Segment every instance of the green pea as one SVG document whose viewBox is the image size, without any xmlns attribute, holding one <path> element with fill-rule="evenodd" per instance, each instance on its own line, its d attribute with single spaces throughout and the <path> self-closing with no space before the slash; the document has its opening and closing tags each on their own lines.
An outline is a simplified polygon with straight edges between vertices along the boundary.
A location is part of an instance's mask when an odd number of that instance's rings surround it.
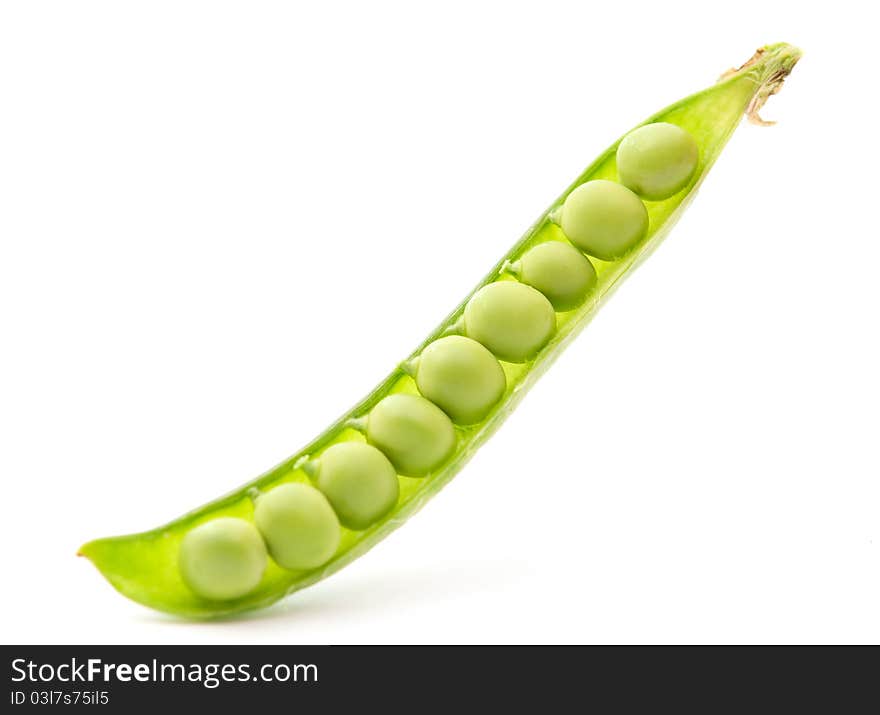
<svg viewBox="0 0 880 715">
<path fill-rule="evenodd" d="M 316 568 L 324 564 L 335 554 L 340 542 L 340 524 L 335 512 L 322 492 L 310 485 L 302 483 L 287 483 L 276 487 L 258 497 L 255 506 L 254 517 L 256 525 L 267 543 L 270 555 L 283 568 L 295 570 Z"/>
<path fill-rule="evenodd" d="M 713 164 L 745 113 L 755 122 L 766 98 L 777 91 L 801 54 L 796 48 L 780 43 L 765 47 L 712 87 L 673 104 L 654 116 L 689 128 L 699 145 L 698 169 L 681 191 L 658 205 L 641 199 L 624 186 L 599 179 L 617 178 L 617 150 L 625 181 L 626 143 L 616 142 L 586 167 L 567 201 L 551 205 L 552 222 L 538 221 L 502 256 L 498 264 L 523 284 L 539 291 L 559 310 L 584 299 L 574 310 L 556 314 L 559 329 L 531 361 L 518 365 L 503 361 L 464 332 L 473 328 L 478 301 L 470 305 L 471 325 L 465 325 L 463 306 L 452 312 L 432 333 L 434 337 L 413 353 L 419 356 L 394 371 L 361 402 L 308 445 L 270 471 L 217 500 L 149 531 L 90 541 L 80 550 L 122 594 L 147 606 L 187 617 L 214 617 L 262 607 L 318 581 L 362 555 L 413 514 L 456 475 L 487 437 L 509 416 L 521 398 L 599 309 L 603 297 L 635 270 L 647 249 L 646 224 L 653 249 L 677 220 L 695 192 L 697 180 Z M 342 522 L 366 532 L 340 528 L 341 541 L 330 561 L 313 569 L 286 570 L 272 562 L 255 588 L 261 567 L 248 581 L 247 562 L 230 547 L 200 534 L 207 519 L 236 514 L 249 519 L 253 510 L 272 554 L 280 561 L 293 564 L 308 546 L 319 562 L 331 552 L 329 527 L 323 538 L 307 531 L 306 520 L 319 518 L 301 499 L 287 498 L 281 486 L 252 500 L 260 485 L 286 483 L 291 474 L 307 473 Z M 536 539 L 549 539 L 528 512 L 517 515 L 499 514 L 498 529 L 526 531 Z M 548 415 L 543 444 L 551 445 L 556 421 L 575 418 L 590 396 L 572 393 L 570 415 L 559 409 Z M 487 342 L 509 340 L 513 333 L 521 349 L 523 324 L 516 322 L 509 325 L 489 324 Z M 342 354 L 334 345 L 332 372 L 360 369 L 357 343 Z M 224 597 L 254 590 L 235 600 L 212 601 L 195 593 L 181 577 L 177 563 L 198 592 Z M 400 316 L 393 311 L 385 316 L 369 316 L 377 340 L 384 325 Z M 292 409 L 307 412 L 314 406 L 285 396 Z M 453 426 L 455 442 L 450 453 L 450 420 L 468 427 Z M 598 262 L 629 251 L 628 257 L 607 264 Z M 225 550 L 232 554 L 231 564 L 217 563 Z M 416 386 L 424 398 L 395 397 L 401 393 L 414 394 Z M 400 473 L 425 474 L 421 480 L 395 476 Z M 581 261 L 578 250 L 600 256 Z M 562 223 L 574 246 L 563 255 L 570 243 L 558 224 Z M 430 403 L 447 414 L 446 420 L 430 409 Z M 544 487 L 550 475 L 533 475 Z M 212 559 L 193 558 L 204 549 Z M 687 264 L 675 275 L 700 266 Z M 321 349 L 320 341 L 312 341 L 311 349 Z M 330 523 L 322 519 L 317 532 Z M 559 548 L 550 538 L 547 548 Z"/>
<path fill-rule="evenodd" d="M 252 523 L 239 518 L 221 517 L 203 523 L 188 531 L 181 541 L 179 553 L 179 566 L 182 577 L 191 590 L 201 597 L 212 600 L 229 600 L 241 597 L 255 589 L 260 582 L 268 562 L 266 548 L 260 533 Z"/>
<path fill-rule="evenodd" d="M 394 468 L 387 458 L 377 448 L 361 442 L 343 442 L 331 446 L 321 454 L 316 464 L 315 477 L 317 486 L 326 496 L 343 525 L 353 530 L 364 530 L 387 514 L 396 504 L 399 494 L 399 482 Z"/>
<path fill-rule="evenodd" d="M 699 157 L 699 151 L 696 141 L 687 131 L 673 124 L 659 122 L 642 126 L 629 133 L 619 144 L 616 155 L 618 172 L 621 183 L 646 199 L 655 201 L 667 199 L 685 187 L 695 172 Z"/>
<path fill-rule="evenodd" d="M 412 477 L 425 477 L 449 458 L 456 444 L 456 434 L 452 423 L 447 415 L 433 403 L 421 396 L 406 394 L 392 394 L 381 400 L 368 415 L 366 434 L 368 442 L 382 451 L 400 474 Z"/>
<path fill-rule="evenodd" d="M 419 391 L 443 410 L 456 424 L 471 424 L 481 421 L 504 394 L 506 387 L 506 378 L 500 363 L 483 345 L 467 337 L 453 335 L 438 339 L 425 347 L 417 361 L 416 370 L 416 381 Z"/>
<path fill-rule="evenodd" d="M 520 260 L 511 265 L 511 269 L 521 281 L 539 290 L 550 302 L 555 310 L 561 312 L 572 310 L 582 304 L 597 281 L 597 274 L 591 262 L 579 251 L 567 242 L 557 241 L 548 241 L 537 245 L 524 254 Z"/>
<path fill-rule="evenodd" d="M 569 194 L 563 205 L 561 215 L 561 228 L 572 243 L 586 253 L 606 261 L 616 260 L 631 250 L 646 235 L 649 220 L 645 206 L 634 193 L 622 185 L 607 180 L 593 180 L 580 185 Z"/>
<path fill-rule="evenodd" d="M 464 313 L 465 334 L 481 343 L 499 358 L 508 362 L 521 363 L 535 356 L 551 337 L 556 327 L 556 317 L 552 306 L 542 293 L 527 285 L 513 280 L 504 280 L 488 284 L 476 292 L 467 303 Z"/>
</svg>

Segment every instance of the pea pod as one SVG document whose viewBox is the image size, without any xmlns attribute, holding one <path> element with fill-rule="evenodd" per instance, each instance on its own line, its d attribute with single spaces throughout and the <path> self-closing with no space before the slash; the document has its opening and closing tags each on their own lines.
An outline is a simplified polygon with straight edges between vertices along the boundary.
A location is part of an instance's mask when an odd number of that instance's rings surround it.
<svg viewBox="0 0 880 715">
<path fill-rule="evenodd" d="M 195 618 L 217 617 L 264 606 L 326 577 L 361 555 L 410 517 L 462 468 L 475 451 L 500 425 L 530 387 L 588 321 L 617 284 L 656 247 L 682 213 L 744 114 L 762 124 L 757 112 L 782 83 L 800 57 L 799 50 L 783 43 L 764 47 L 740 68 L 726 72 L 717 84 L 665 108 L 639 126 L 658 125 L 614 143 L 578 177 L 423 344 L 362 401 L 297 454 L 237 490 L 151 531 L 87 542 L 80 550 L 121 594 L 155 609 Z M 562 242 L 566 249 L 529 251 L 549 242 Z M 293 483 L 297 488 L 272 490 Z"/>
</svg>

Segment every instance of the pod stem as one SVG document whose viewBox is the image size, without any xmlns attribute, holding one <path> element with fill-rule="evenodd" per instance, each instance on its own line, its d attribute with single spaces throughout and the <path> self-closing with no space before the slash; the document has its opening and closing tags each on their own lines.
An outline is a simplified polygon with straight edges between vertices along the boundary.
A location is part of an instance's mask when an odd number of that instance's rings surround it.
<svg viewBox="0 0 880 715">
<path fill-rule="evenodd" d="M 731 68 L 721 75 L 718 82 L 746 74 L 752 75 L 759 86 L 745 110 L 746 116 L 751 123 L 761 126 L 769 126 L 776 123 L 771 120 L 764 120 L 759 113 L 770 97 L 780 91 L 786 78 L 790 73 L 802 55 L 802 50 L 786 43 L 778 43 L 760 48 L 747 61 L 737 68 Z"/>
</svg>

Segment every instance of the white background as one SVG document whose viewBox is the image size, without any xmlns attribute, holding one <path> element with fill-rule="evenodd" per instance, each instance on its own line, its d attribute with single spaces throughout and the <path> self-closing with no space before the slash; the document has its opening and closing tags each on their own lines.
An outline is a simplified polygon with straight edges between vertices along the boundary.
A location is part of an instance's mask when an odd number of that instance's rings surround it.
<svg viewBox="0 0 880 715">
<path fill-rule="evenodd" d="M 2 642 L 276 642 L 880 642 L 880 516 L 877 162 L 875 25 L 861 2 L 644 3 L 170 2 L 4 2 L 0 11 L 0 471 L 2 485 Z M 119 597 L 75 551 L 89 538 L 150 528 L 234 487 L 296 451 L 363 395 L 429 332 L 581 169 L 615 138 L 652 112 L 711 83 L 761 44 L 783 40 L 803 46 L 806 57 L 763 114 L 780 122 L 771 129 L 742 125 L 676 231 L 615 296 L 463 473 L 405 527 L 338 575 L 266 611 L 232 622 L 194 624 L 157 614 Z"/>
</svg>

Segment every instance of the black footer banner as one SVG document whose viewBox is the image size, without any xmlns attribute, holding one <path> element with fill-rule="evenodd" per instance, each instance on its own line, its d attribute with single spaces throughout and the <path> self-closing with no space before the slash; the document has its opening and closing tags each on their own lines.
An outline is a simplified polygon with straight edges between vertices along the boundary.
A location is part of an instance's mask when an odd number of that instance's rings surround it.
<svg viewBox="0 0 880 715">
<path fill-rule="evenodd" d="M 2 646 L 7 689 L 0 710 L 7 712 L 36 708 L 88 708 L 94 712 L 126 712 L 140 708 L 206 706 L 237 708 L 268 704 L 289 708 L 308 706 L 358 708 L 359 712 L 410 712 L 423 709 L 488 707 L 537 705 L 541 713 L 562 711 L 641 712 L 646 707 L 688 707 L 704 712 L 728 709 L 789 711 L 798 701 L 829 712 L 877 712 L 876 682 L 880 667 L 878 648 L 696 647 L 362 646 Z"/>
</svg>

